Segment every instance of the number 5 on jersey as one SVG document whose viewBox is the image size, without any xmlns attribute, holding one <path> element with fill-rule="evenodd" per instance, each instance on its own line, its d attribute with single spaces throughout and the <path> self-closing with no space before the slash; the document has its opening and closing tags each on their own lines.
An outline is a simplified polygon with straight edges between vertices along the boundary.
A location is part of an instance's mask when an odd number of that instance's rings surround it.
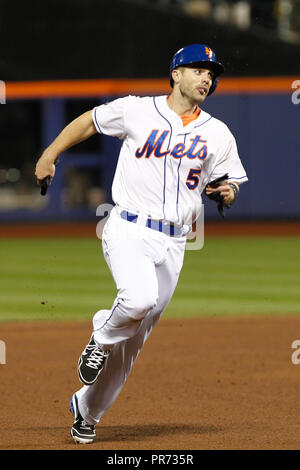
<svg viewBox="0 0 300 470">
<path fill-rule="evenodd" d="M 197 188 L 199 183 L 201 171 L 201 169 L 197 169 L 191 168 L 188 175 L 186 182 L 187 187 L 191 190 L 193 190 Z"/>
</svg>

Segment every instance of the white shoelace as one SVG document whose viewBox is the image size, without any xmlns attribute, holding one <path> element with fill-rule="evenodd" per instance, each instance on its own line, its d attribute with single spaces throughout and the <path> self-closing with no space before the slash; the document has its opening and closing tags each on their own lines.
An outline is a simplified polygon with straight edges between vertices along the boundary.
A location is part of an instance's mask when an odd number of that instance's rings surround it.
<svg viewBox="0 0 300 470">
<path fill-rule="evenodd" d="M 88 368 L 89 367 L 94 369 L 98 369 L 99 365 L 102 365 L 104 358 L 106 358 L 108 355 L 110 351 L 105 351 L 101 350 L 95 346 L 93 351 L 88 359 L 86 364 Z"/>
</svg>

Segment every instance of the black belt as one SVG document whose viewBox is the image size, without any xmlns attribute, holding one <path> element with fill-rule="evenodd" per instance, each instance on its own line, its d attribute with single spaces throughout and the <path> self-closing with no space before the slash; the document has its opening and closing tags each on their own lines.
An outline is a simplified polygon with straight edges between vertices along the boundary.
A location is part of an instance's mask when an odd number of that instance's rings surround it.
<svg viewBox="0 0 300 470">
<path fill-rule="evenodd" d="M 181 228 L 174 225 L 174 223 L 163 222 L 160 220 L 154 220 L 149 217 L 150 218 L 147 218 L 145 222 L 145 226 L 154 230 L 161 232 L 170 236 L 182 236 L 182 230 Z M 127 211 L 123 210 L 120 215 L 121 217 L 122 218 L 130 222 L 137 223 L 138 217 L 138 215 Z"/>
</svg>

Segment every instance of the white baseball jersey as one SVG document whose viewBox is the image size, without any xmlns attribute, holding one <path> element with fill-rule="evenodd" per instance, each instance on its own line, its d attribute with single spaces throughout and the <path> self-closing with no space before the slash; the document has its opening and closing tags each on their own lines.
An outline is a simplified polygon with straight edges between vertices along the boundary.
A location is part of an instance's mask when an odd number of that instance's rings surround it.
<svg viewBox="0 0 300 470">
<path fill-rule="evenodd" d="M 201 194 L 207 183 L 227 173 L 229 174 L 229 180 L 240 184 L 247 181 L 247 176 L 239 157 L 234 137 L 225 124 L 202 110 L 196 119 L 184 126 L 181 117 L 168 107 L 167 96 L 145 97 L 128 96 L 94 108 L 93 113 L 94 124 L 99 133 L 117 137 L 123 140 L 112 188 L 112 196 L 115 204 L 129 211 L 143 213 L 154 219 L 169 221 L 180 225 L 192 223 L 201 211 Z"/>
</svg>

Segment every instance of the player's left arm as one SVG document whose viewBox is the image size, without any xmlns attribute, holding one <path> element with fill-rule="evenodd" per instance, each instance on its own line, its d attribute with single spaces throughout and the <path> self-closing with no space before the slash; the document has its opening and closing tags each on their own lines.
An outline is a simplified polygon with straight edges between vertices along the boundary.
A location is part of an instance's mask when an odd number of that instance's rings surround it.
<svg viewBox="0 0 300 470">
<path fill-rule="evenodd" d="M 223 198 L 224 203 L 228 206 L 232 205 L 236 199 L 239 193 L 239 187 L 238 183 L 234 182 L 228 182 L 228 180 L 225 180 L 219 184 L 217 188 Z M 214 188 L 208 184 L 205 191 L 207 195 L 211 194 L 216 191 L 216 188 Z"/>
<path fill-rule="evenodd" d="M 248 180 L 247 176 L 239 157 L 236 142 L 234 137 L 231 133 L 228 128 L 225 128 L 225 132 L 223 135 L 223 145 L 222 150 L 218 156 L 217 161 L 210 175 L 208 183 L 205 188 L 206 195 L 217 203 L 218 209 L 221 216 L 225 217 L 224 207 L 229 208 L 235 201 L 239 195 L 240 185 Z"/>
</svg>

